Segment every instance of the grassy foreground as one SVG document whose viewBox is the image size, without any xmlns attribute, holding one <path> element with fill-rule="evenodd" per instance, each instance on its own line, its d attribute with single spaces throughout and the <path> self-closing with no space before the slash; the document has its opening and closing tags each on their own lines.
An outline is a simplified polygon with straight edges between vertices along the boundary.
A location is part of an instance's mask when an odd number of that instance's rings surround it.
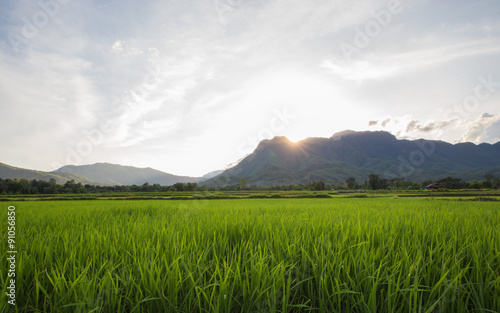
<svg viewBox="0 0 500 313">
<path fill-rule="evenodd" d="M 15 311 L 6 301 L 6 264 L 2 261 L 1 274 L 0 311 L 37 312 L 421 312 L 500 312 L 500 209 L 498 203 L 399 198 L 337 199 L 264 199 L 177 201 L 68 201 L 20 202 L 16 204 L 17 295 Z M 6 204 L 1 215 L 0 226 L 4 231 L 7 227 Z M 6 258 L 6 238 L 0 248 L 2 260 Z"/>
</svg>

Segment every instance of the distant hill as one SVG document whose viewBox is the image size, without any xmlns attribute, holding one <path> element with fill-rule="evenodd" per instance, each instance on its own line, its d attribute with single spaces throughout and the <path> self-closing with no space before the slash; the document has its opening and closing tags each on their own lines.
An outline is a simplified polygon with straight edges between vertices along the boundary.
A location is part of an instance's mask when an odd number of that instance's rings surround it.
<svg viewBox="0 0 500 313">
<path fill-rule="evenodd" d="M 96 184 L 95 182 L 79 175 L 68 173 L 63 172 L 57 173 L 32 170 L 19 168 L 2 163 L 0 163 L 0 179 L 21 179 L 49 181 L 51 178 L 56 179 L 58 184 L 63 184 L 69 180 L 73 180 L 87 184 Z"/>
<path fill-rule="evenodd" d="M 71 165 L 64 166 L 53 172 L 55 175 L 63 175 L 60 173 L 68 173 L 83 176 L 91 180 L 113 185 L 141 185 L 147 182 L 150 184 L 171 185 L 176 183 L 199 182 L 204 178 L 196 177 L 178 176 L 166 173 L 150 168 L 141 168 L 105 163 L 97 163 L 92 165 L 83 165 L 79 166 Z"/>
<path fill-rule="evenodd" d="M 486 173 L 500 174 L 500 143 L 475 145 L 471 143 L 452 144 L 440 141 L 418 140 L 399 140 L 388 132 L 363 132 L 345 131 L 328 138 L 309 138 L 296 143 L 291 142 L 285 137 L 278 137 L 260 142 L 255 151 L 235 166 L 214 178 L 207 180 L 204 184 L 221 186 L 229 184 L 237 184 L 241 178 L 246 178 L 250 185 L 273 185 L 305 183 L 315 180 L 323 180 L 327 182 L 343 182 L 349 177 L 354 177 L 359 181 L 365 181 L 370 173 L 378 174 L 383 178 L 404 177 L 416 181 L 434 180 L 448 176 L 458 177 L 467 180 L 483 180 Z"/>
</svg>

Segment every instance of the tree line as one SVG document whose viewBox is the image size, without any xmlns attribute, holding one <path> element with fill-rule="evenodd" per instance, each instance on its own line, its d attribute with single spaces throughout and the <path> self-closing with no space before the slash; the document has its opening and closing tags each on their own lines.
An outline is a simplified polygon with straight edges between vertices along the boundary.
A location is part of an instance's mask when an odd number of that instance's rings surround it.
<svg viewBox="0 0 500 313">
<path fill-rule="evenodd" d="M 246 190 L 251 191 L 266 190 L 289 191 L 294 190 L 298 191 L 303 190 L 315 191 L 328 190 L 417 190 L 424 189 L 428 184 L 435 183 L 440 189 L 496 189 L 500 188 L 500 178 L 490 174 L 485 175 L 485 181 L 480 181 L 466 182 L 459 178 L 448 177 L 435 181 L 415 182 L 402 178 L 385 179 L 376 174 L 370 174 L 367 180 L 359 182 L 353 177 L 348 178 L 344 183 L 327 183 L 323 180 L 313 181 L 306 184 L 296 184 L 269 186 L 250 186 L 245 178 L 241 178 L 239 184 L 230 185 L 222 187 L 218 187 L 202 185 L 195 183 L 178 183 L 168 186 L 164 186 L 157 184 L 150 184 L 147 182 L 141 185 L 137 185 L 125 186 L 121 185 L 113 186 L 100 186 L 80 183 L 70 179 L 63 184 L 58 184 L 54 178 L 48 181 L 19 179 L 0 179 L 0 194 L 10 195 L 15 194 L 82 194 L 87 193 L 144 192 L 182 192 L 205 191 L 237 191 Z"/>
<path fill-rule="evenodd" d="M 399 178 L 385 179 L 376 174 L 370 174 L 367 180 L 363 181 L 357 181 L 354 177 L 350 177 L 343 183 L 326 183 L 322 180 L 312 181 L 306 184 L 297 184 L 263 187 L 257 187 L 253 186 L 246 188 L 249 190 L 280 190 L 284 191 L 291 190 L 308 190 L 312 191 L 331 190 L 420 190 L 433 183 L 440 187 L 439 189 L 500 189 L 500 179 L 490 174 L 485 175 L 485 181 L 477 181 L 467 182 L 459 178 L 448 177 L 435 181 L 414 182 L 404 178 Z M 238 186 L 232 186 L 232 190 L 238 190 Z"/>
<path fill-rule="evenodd" d="M 50 179 L 49 181 L 20 179 L 0 179 L 0 194 L 71 194 L 94 193 L 119 192 L 155 192 L 194 191 L 201 190 L 197 183 L 177 183 L 170 186 L 164 186 L 157 184 L 150 184 L 146 182 L 142 185 L 136 185 L 126 186 L 122 185 L 108 186 L 102 186 L 87 184 L 83 184 L 74 180 L 69 180 L 62 184 L 58 184 L 55 179 Z"/>
</svg>

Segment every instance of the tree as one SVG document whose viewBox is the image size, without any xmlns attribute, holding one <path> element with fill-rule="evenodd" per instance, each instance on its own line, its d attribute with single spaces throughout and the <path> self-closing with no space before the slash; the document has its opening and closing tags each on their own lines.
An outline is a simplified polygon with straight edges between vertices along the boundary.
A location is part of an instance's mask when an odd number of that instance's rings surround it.
<svg viewBox="0 0 500 313">
<path fill-rule="evenodd" d="M 17 194 L 21 191 L 22 187 L 21 182 L 20 184 L 19 179 L 15 179 L 13 180 L 7 179 L 7 192 L 10 194 Z"/>
<path fill-rule="evenodd" d="M 442 186 L 447 189 L 463 189 L 468 187 L 468 184 L 461 179 L 459 178 L 454 178 L 449 176 L 436 182 L 438 184 Z"/>
<path fill-rule="evenodd" d="M 356 184 L 357 186 L 356 179 L 354 177 L 350 177 L 346 180 L 347 188 L 351 190 L 357 189 L 356 188 Z"/>
<path fill-rule="evenodd" d="M 308 190 L 316 190 L 316 182 L 314 181 L 310 181 L 312 182 L 307 183 L 306 188 Z"/>
<path fill-rule="evenodd" d="M 392 179 L 388 181 L 389 185 L 391 188 L 392 189 L 401 190 L 408 189 L 411 185 L 412 184 L 411 181 L 407 180 L 403 179 L 405 178 L 395 177 L 397 178 L 392 178 Z M 383 179 L 382 182 L 383 184 Z"/>
<path fill-rule="evenodd" d="M 316 190 L 325 190 L 326 186 L 325 182 L 323 180 L 319 180 L 316 185 Z"/>
<path fill-rule="evenodd" d="M 177 191 L 184 191 L 185 189 L 185 184 L 183 183 L 177 183 L 172 186 L 176 188 L 174 189 Z"/>
<path fill-rule="evenodd" d="M 184 191 L 195 191 L 198 187 L 197 183 L 190 183 L 190 182 L 186 184 L 184 188 Z"/>
<path fill-rule="evenodd" d="M 75 180 L 68 180 L 64 185 L 64 193 L 75 193 L 73 194 L 80 193 L 85 193 L 86 191 L 86 190 L 82 184 L 81 182 L 76 183 Z"/>
<path fill-rule="evenodd" d="M 493 187 L 493 182 L 491 181 L 483 181 L 482 183 L 481 181 L 480 188 L 490 189 L 494 188 Z M 475 188 L 478 189 L 479 189 L 479 188 Z"/>
<path fill-rule="evenodd" d="M 487 182 L 493 182 L 495 178 L 496 177 L 492 174 L 487 174 L 484 176 Z"/>
<path fill-rule="evenodd" d="M 4 179 L 3 181 L 0 177 L 0 194 L 6 194 L 7 192 L 7 183 Z"/>
<path fill-rule="evenodd" d="M 321 180 L 317 181 L 313 181 L 309 182 L 306 186 L 308 191 L 309 190 L 325 190 L 326 186 L 325 182 Z"/>
<path fill-rule="evenodd" d="M 19 182 L 21 188 L 19 192 L 22 194 L 31 194 L 31 190 L 30 183 L 28 180 L 29 179 L 21 179 Z"/>
<path fill-rule="evenodd" d="M 409 187 L 408 185 L 408 190 L 419 190 L 421 188 L 421 184 L 417 183 L 412 183 Z"/>
<path fill-rule="evenodd" d="M 240 190 L 244 190 L 248 188 L 248 183 L 246 179 L 247 178 L 242 178 L 241 177 L 239 186 Z"/>
<path fill-rule="evenodd" d="M 140 188 L 141 191 L 145 192 L 149 192 L 150 190 L 150 186 L 149 182 L 145 182 Z"/>
<path fill-rule="evenodd" d="M 370 174 L 369 177 L 368 184 L 369 188 L 373 190 L 386 189 L 388 186 L 388 181 L 385 179 L 381 179 L 378 175 L 374 174 Z"/>
<path fill-rule="evenodd" d="M 43 189 L 44 194 L 56 194 L 60 192 L 61 186 L 57 184 L 57 183 L 56 179 L 52 178 L 51 178 L 48 183 L 48 185 L 45 185 Z"/>
<path fill-rule="evenodd" d="M 492 174 L 487 174 L 486 173 L 485 178 L 487 180 L 482 183 L 482 187 L 485 188 L 491 189 L 496 187 L 497 184 L 496 183 L 498 179 Z"/>
<path fill-rule="evenodd" d="M 369 177 L 368 184 L 370 188 L 370 189 L 375 190 L 379 189 L 379 184 L 380 179 L 378 175 L 374 174 L 370 174 Z"/>
<path fill-rule="evenodd" d="M 481 189 L 482 185 L 483 185 L 488 182 L 484 182 L 482 183 L 484 184 L 481 184 L 481 183 L 477 181 L 474 181 L 470 184 L 469 188 L 472 189 Z M 491 187 L 487 187 L 485 188 L 489 188 Z"/>
</svg>

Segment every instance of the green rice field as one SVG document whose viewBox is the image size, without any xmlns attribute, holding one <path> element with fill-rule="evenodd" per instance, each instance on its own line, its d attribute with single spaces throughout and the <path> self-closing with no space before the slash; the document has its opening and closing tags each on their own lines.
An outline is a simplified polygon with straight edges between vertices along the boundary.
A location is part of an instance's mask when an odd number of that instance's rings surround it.
<svg viewBox="0 0 500 313">
<path fill-rule="evenodd" d="M 3 203 L 0 225 L 5 234 L 0 250 L 2 261 L 1 274 L 0 312 L 388 312 L 500 312 L 500 202 L 444 201 L 435 199 L 386 197 L 380 198 L 280 199 L 204 200 L 158 200 L 30 201 Z M 16 244 L 17 250 L 16 279 L 16 306 L 8 305 L 6 296 L 7 205 L 16 206 Z"/>
</svg>

